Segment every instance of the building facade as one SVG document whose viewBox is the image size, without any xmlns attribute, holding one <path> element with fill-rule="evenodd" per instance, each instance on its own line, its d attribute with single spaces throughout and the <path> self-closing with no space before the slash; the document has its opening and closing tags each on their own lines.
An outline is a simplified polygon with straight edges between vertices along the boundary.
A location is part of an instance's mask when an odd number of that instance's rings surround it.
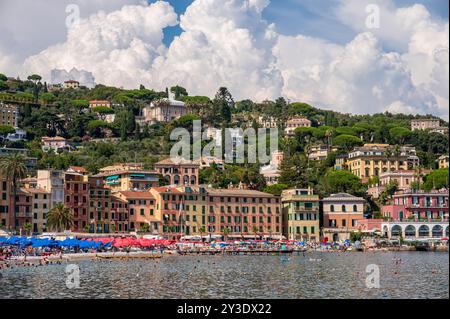
<svg viewBox="0 0 450 319">
<path fill-rule="evenodd" d="M 320 214 L 319 209 L 320 203 L 319 196 L 314 194 L 312 189 L 291 189 L 283 191 L 282 195 L 283 213 L 285 217 L 285 237 L 291 240 L 298 240 L 318 242 L 320 239 Z"/>
<path fill-rule="evenodd" d="M 422 220 L 426 220 L 430 221 L 437 220 L 448 219 L 449 209 L 449 194 L 448 190 L 443 190 L 441 191 L 432 191 L 428 192 L 422 191 L 412 191 L 398 192 L 393 195 L 393 203 L 382 206 L 382 215 L 390 221 Z"/>
<path fill-rule="evenodd" d="M 89 213 L 90 204 L 89 197 L 90 197 L 88 176 L 76 173 L 66 173 L 64 175 L 64 205 L 73 212 L 73 231 L 80 232 L 86 231 L 90 228 Z"/>
<path fill-rule="evenodd" d="M 285 130 L 285 134 L 289 136 L 293 136 L 296 129 L 300 127 L 311 127 L 311 121 L 306 118 L 302 117 L 296 117 L 289 119 L 286 123 Z"/>
<path fill-rule="evenodd" d="M 405 171 L 417 167 L 419 164 L 419 159 L 416 153 L 415 148 L 406 146 L 401 147 L 396 151 L 394 147 L 387 144 L 366 144 L 362 147 L 358 147 L 349 153 L 344 165 L 351 172 L 366 182 L 372 177 L 378 177 L 383 173 L 397 171 Z"/>
<path fill-rule="evenodd" d="M 345 193 L 338 193 L 322 199 L 323 213 L 323 228 L 322 230 L 324 238 L 335 242 L 350 239 L 350 234 L 357 230 L 357 221 L 364 219 L 365 199 Z"/>
<path fill-rule="evenodd" d="M 0 102 L 0 125 L 10 126 L 14 128 L 18 128 L 19 113 L 19 109 L 17 106 L 9 104 L 5 104 Z"/>
<path fill-rule="evenodd" d="M 151 102 L 151 104 L 143 108 L 141 117 L 139 120 L 140 124 L 154 124 L 158 122 L 166 123 L 177 119 L 182 116 L 187 114 L 187 109 L 184 102 L 171 99 L 162 99 L 157 101 Z"/>
<path fill-rule="evenodd" d="M 439 169 L 449 168 L 449 155 L 443 155 L 438 158 L 438 165 Z"/>
<path fill-rule="evenodd" d="M 51 208 L 55 207 L 57 203 L 64 203 L 64 175 L 63 171 L 57 170 L 37 170 L 37 183 L 36 187 L 44 190 L 50 192 L 51 202 Z"/>
<path fill-rule="evenodd" d="M 161 161 L 157 163 L 155 163 L 154 167 L 158 174 L 162 175 L 167 185 L 182 186 L 198 186 L 200 164 L 196 162 L 182 159 L 177 159 L 173 160 L 169 158 Z"/>
<path fill-rule="evenodd" d="M 411 130 L 413 131 L 417 130 L 421 130 L 436 129 L 440 127 L 440 120 L 438 119 L 416 119 L 411 121 Z"/>
</svg>

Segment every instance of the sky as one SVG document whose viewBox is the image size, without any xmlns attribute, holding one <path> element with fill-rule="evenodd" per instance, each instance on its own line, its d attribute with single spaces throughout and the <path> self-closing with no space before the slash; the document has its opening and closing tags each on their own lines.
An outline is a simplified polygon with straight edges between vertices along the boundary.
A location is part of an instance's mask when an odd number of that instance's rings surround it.
<svg viewBox="0 0 450 319">
<path fill-rule="evenodd" d="M 220 86 L 226 86 L 237 100 L 249 98 L 258 101 L 282 96 L 289 100 L 306 102 L 322 108 L 357 114 L 384 112 L 420 114 L 434 114 L 448 120 L 449 92 L 449 2 L 445 0 L 165 0 L 0 0 L 0 72 L 12 76 L 26 77 L 29 73 L 39 73 L 47 82 L 58 82 L 68 79 L 76 79 L 89 86 L 99 83 L 127 88 L 136 88 L 141 84 L 159 91 L 176 84 L 184 86 L 191 95 L 213 96 Z M 379 13 L 376 19 L 380 24 L 375 28 L 369 27 L 366 21 L 374 12 L 366 9 L 374 3 Z"/>
</svg>

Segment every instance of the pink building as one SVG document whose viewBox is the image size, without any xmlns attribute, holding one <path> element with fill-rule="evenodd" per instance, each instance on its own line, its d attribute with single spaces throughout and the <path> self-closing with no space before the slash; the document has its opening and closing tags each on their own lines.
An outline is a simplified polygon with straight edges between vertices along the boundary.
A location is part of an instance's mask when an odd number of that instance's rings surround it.
<svg viewBox="0 0 450 319">
<path fill-rule="evenodd" d="M 311 121 L 306 118 L 302 117 L 296 117 L 289 119 L 286 123 L 285 134 L 289 136 L 295 135 L 294 134 L 295 129 L 299 128 L 300 127 L 311 127 Z"/>
<path fill-rule="evenodd" d="M 408 219 L 423 220 L 448 220 L 449 214 L 449 204 L 448 199 L 449 193 L 447 189 L 443 191 L 432 191 L 428 192 L 422 191 L 417 191 L 397 192 L 393 197 L 393 204 L 382 206 L 382 213 L 385 218 L 396 221 L 400 221 Z"/>
</svg>

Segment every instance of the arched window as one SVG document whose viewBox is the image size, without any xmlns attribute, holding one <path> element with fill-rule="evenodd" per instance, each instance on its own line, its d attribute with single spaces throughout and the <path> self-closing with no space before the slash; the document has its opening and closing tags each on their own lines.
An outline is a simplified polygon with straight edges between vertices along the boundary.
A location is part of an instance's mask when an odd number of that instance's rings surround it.
<svg viewBox="0 0 450 319">
<path fill-rule="evenodd" d="M 342 212 L 346 212 L 346 206 L 344 205 L 342 205 Z"/>
<path fill-rule="evenodd" d="M 174 183 L 175 185 L 179 185 L 180 183 L 180 176 L 179 175 L 175 175 L 174 178 Z"/>
</svg>

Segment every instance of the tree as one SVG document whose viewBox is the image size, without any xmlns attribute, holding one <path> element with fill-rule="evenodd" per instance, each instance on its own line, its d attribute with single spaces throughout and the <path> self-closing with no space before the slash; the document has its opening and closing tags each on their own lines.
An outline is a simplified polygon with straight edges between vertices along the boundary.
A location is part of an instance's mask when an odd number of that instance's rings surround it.
<svg viewBox="0 0 450 319">
<path fill-rule="evenodd" d="M 363 143 L 360 138 L 359 138 L 355 136 L 346 134 L 343 134 L 338 136 L 333 140 L 334 145 L 342 147 L 347 152 L 352 150 L 355 146 L 359 146 L 363 145 Z"/>
<path fill-rule="evenodd" d="M 203 240 L 203 234 L 207 233 L 206 232 L 206 228 L 203 226 L 199 228 L 199 232 L 201 237 L 202 242 Z"/>
<path fill-rule="evenodd" d="M 446 169 L 442 169 L 434 170 L 430 173 L 424 177 L 424 183 L 422 184 L 422 188 L 427 191 L 429 191 L 434 189 L 438 189 L 447 188 L 448 190 L 449 184 L 449 168 L 444 168 Z"/>
<path fill-rule="evenodd" d="M 4 137 L 8 135 L 8 134 L 15 133 L 15 129 L 13 127 L 6 125 L 0 125 L 0 136 L 2 136 Z"/>
<path fill-rule="evenodd" d="M 34 74 L 29 76 L 28 75 L 28 80 L 32 82 L 33 84 L 33 94 L 34 100 L 37 104 L 38 101 L 39 95 L 39 93 L 42 87 L 42 83 L 40 82 L 42 79 L 42 77 L 36 74 Z"/>
<path fill-rule="evenodd" d="M 46 216 L 47 224 L 47 228 L 60 232 L 65 230 L 69 230 L 73 225 L 73 213 L 69 208 L 65 207 L 63 203 L 57 203 L 56 206 L 49 211 Z"/>
<path fill-rule="evenodd" d="M 28 232 L 30 236 L 32 235 L 31 232 L 32 227 L 31 223 L 25 223 L 23 226 L 24 229 L 27 234 Z"/>
<path fill-rule="evenodd" d="M 7 81 L 8 79 L 4 74 L 0 73 L 0 81 Z"/>
<path fill-rule="evenodd" d="M 281 195 L 282 191 L 288 189 L 289 187 L 288 185 L 284 184 L 272 184 L 274 185 L 266 186 L 263 190 L 263 192 L 269 193 L 273 195 Z"/>
<path fill-rule="evenodd" d="M 214 107 L 218 120 L 223 123 L 229 123 L 231 120 L 231 109 L 234 108 L 234 101 L 231 94 L 226 87 L 221 87 L 217 93 L 216 93 L 214 101 L 213 100 Z"/>
<path fill-rule="evenodd" d="M 188 96 L 188 93 L 186 89 L 182 87 L 177 85 L 178 86 L 171 87 L 169 91 L 175 95 L 175 100 L 180 100 L 180 98 L 184 96 Z"/>
<path fill-rule="evenodd" d="M 97 106 L 99 107 L 92 108 L 92 112 L 100 114 L 99 115 L 101 120 L 105 120 L 106 116 L 106 115 L 110 114 L 114 114 L 115 113 L 113 109 L 105 106 Z"/>
<path fill-rule="evenodd" d="M 225 242 L 226 240 L 227 242 L 228 236 L 230 234 L 231 230 L 227 227 L 225 229 L 224 227 L 223 233 Z"/>
<path fill-rule="evenodd" d="M 16 209 L 16 200 L 15 200 L 19 183 L 20 180 L 26 177 L 27 173 L 27 169 L 25 165 L 25 160 L 22 154 L 18 153 L 15 153 L 11 155 L 0 159 L 0 179 L 4 179 L 11 185 L 12 189 L 12 208 L 14 216 L 14 226 L 17 222 Z"/>
<path fill-rule="evenodd" d="M 329 194 L 336 193 L 347 193 L 358 196 L 362 196 L 365 192 L 365 189 L 360 180 L 357 176 L 347 171 L 339 170 L 341 171 L 331 171 L 326 174 L 324 183 L 325 189 Z"/>
<path fill-rule="evenodd" d="M 393 144 L 398 144 L 403 145 L 407 139 L 411 137 L 411 132 L 410 130 L 403 127 L 395 127 L 389 130 L 389 131 Z"/>
</svg>

